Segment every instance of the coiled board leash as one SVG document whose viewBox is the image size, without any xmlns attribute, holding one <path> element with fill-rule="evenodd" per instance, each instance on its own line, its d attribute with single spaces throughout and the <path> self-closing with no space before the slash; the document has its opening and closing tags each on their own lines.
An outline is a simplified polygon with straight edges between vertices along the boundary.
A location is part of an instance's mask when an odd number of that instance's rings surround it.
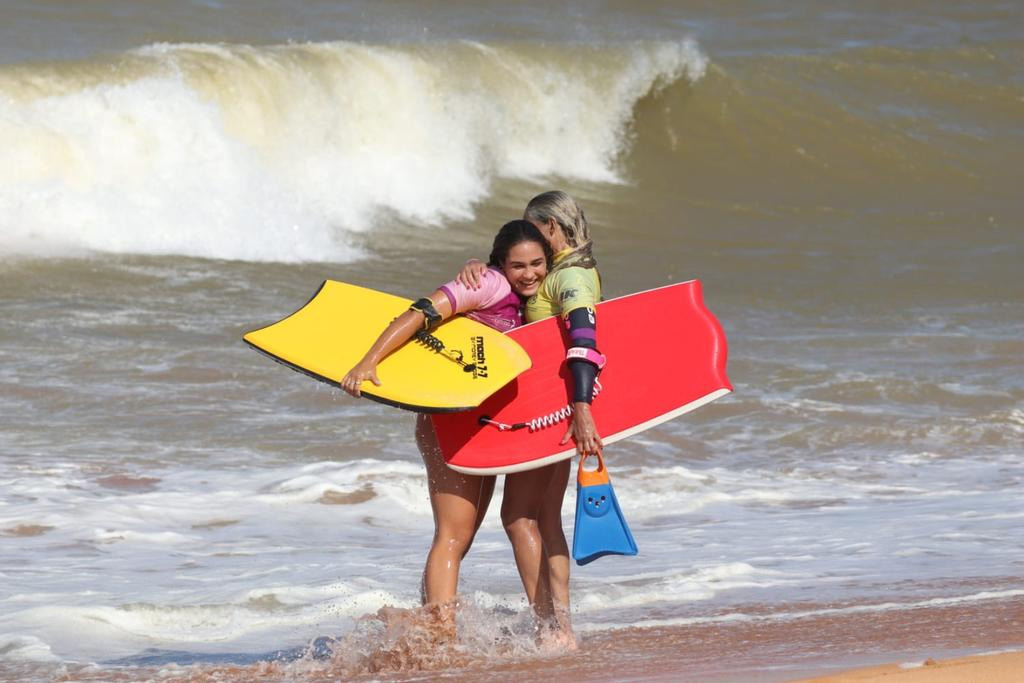
<svg viewBox="0 0 1024 683">
<path fill-rule="evenodd" d="M 477 422 L 482 426 L 490 425 L 495 427 L 500 431 L 515 431 L 526 428 L 532 432 L 555 425 L 568 419 L 575 412 L 571 402 L 561 409 L 527 421 L 510 424 L 500 422 L 492 419 L 486 415 L 482 415 Z M 596 398 L 602 389 L 600 381 L 595 379 L 593 396 Z"/>
<path fill-rule="evenodd" d="M 429 349 L 451 360 L 461 366 L 464 372 L 475 372 L 477 364 L 473 363 L 468 364 L 463 361 L 464 356 L 463 352 L 459 350 L 450 350 L 446 349 L 444 342 L 428 332 L 421 330 L 412 337 L 416 342 L 421 343 Z"/>
</svg>

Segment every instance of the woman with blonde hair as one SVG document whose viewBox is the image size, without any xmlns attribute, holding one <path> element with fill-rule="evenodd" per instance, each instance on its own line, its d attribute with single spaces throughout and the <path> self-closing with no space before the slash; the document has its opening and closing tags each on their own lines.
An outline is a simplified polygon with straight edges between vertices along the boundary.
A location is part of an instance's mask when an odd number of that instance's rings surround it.
<svg viewBox="0 0 1024 683">
<path fill-rule="evenodd" d="M 567 363 L 574 382 L 573 416 L 562 443 L 574 439 L 580 456 L 601 452 L 603 445 L 590 409 L 597 375 L 605 361 L 597 347 L 595 306 L 601 299 L 601 283 L 592 252 L 592 241 L 584 212 L 574 198 L 561 190 L 544 192 L 530 200 L 522 217 L 537 227 L 554 251 L 553 264 L 539 289 L 526 302 L 526 321 L 531 322 L 555 315 L 560 316 L 569 331 Z M 561 509 L 571 467 L 571 459 L 540 468 L 507 475 L 501 513 L 503 525 L 513 546 L 516 563 L 529 600 L 539 618 L 549 625 L 552 637 L 568 646 L 576 644 L 571 625 L 568 583 L 570 564 L 568 547 L 562 526 Z M 475 260 L 466 264 L 456 279 L 470 287 L 476 286 L 486 266 Z"/>
</svg>

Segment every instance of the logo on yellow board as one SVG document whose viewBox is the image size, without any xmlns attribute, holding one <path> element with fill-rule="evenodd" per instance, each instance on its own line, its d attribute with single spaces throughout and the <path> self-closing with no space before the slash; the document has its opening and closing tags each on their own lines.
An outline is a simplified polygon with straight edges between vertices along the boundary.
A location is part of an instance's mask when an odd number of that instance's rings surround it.
<svg viewBox="0 0 1024 683">
<path fill-rule="evenodd" d="M 486 357 L 484 343 L 484 338 L 481 336 L 474 336 L 470 338 L 471 350 L 471 355 L 473 360 L 473 364 L 464 368 L 468 371 L 472 368 L 474 378 L 482 377 L 485 378 L 488 376 L 487 372 Z"/>
</svg>

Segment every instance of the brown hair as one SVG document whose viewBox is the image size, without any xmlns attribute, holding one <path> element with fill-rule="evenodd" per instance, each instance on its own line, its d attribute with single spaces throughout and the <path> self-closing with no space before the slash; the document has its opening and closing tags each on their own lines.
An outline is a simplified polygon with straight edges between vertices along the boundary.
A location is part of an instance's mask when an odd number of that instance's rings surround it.
<svg viewBox="0 0 1024 683">
<path fill-rule="evenodd" d="M 549 269 L 551 268 L 553 260 L 553 252 L 551 246 L 536 226 L 526 220 L 514 220 L 503 225 L 494 239 L 488 265 L 500 269 L 504 264 L 512 247 L 523 242 L 536 242 L 541 246 Z"/>
</svg>

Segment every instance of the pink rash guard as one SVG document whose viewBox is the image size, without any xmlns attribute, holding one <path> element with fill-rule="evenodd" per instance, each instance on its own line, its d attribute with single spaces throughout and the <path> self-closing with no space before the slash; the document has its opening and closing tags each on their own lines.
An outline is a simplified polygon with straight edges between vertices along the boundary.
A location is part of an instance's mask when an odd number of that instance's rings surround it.
<svg viewBox="0 0 1024 683">
<path fill-rule="evenodd" d="M 521 309 L 522 303 L 518 295 L 513 292 L 505 276 L 498 269 L 488 268 L 481 278 L 481 288 L 474 290 L 453 280 L 438 288 L 447 296 L 454 312 L 464 314 L 468 317 L 503 332 L 523 324 L 523 318 Z"/>
</svg>

